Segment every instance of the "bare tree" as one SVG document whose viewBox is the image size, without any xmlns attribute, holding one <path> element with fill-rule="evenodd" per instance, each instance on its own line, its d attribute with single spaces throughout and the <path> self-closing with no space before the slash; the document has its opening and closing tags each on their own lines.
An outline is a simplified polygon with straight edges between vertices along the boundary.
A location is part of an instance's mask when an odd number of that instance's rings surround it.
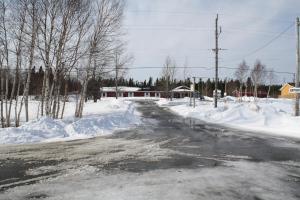
<svg viewBox="0 0 300 200">
<path fill-rule="evenodd" d="M 1 0 L 0 3 L 0 34 L 3 54 L 2 52 L 3 59 L 2 64 L 2 72 L 1 70 L 3 81 L 3 87 L 1 91 L 2 91 L 4 95 L 2 97 L 1 107 L 3 107 L 3 102 L 5 99 L 5 112 L 6 124 L 3 126 L 7 126 L 7 119 L 9 122 L 8 115 L 8 104 L 9 76 L 9 47 L 8 30 L 8 26 L 7 24 L 9 20 L 8 19 L 8 8 L 7 3 L 3 0 Z M 5 91 L 3 91 L 4 89 L 4 81 L 5 83 Z"/>
<path fill-rule="evenodd" d="M 13 84 L 11 90 L 9 103 L 9 107 L 7 116 L 7 126 L 10 126 L 10 122 L 12 105 L 14 99 L 16 99 L 16 106 L 17 104 L 18 94 L 20 82 L 20 73 L 22 52 L 24 44 L 23 39 L 24 41 L 24 31 L 26 20 L 26 13 L 27 11 L 26 4 L 20 2 L 17 6 L 16 4 L 14 10 L 12 7 L 12 9 L 16 14 L 11 16 L 13 20 L 12 26 L 12 35 L 14 36 L 15 56 L 16 60 L 15 67 L 15 74 L 13 80 Z M 15 125 L 17 126 L 18 124 L 17 119 L 17 115 L 15 115 Z"/>
<path fill-rule="evenodd" d="M 249 67 L 246 63 L 246 61 L 242 61 L 244 62 L 240 63 L 236 71 L 235 72 L 235 76 L 238 81 L 239 81 L 240 85 L 239 92 L 240 100 L 241 100 L 243 86 L 244 86 L 246 87 L 246 83 L 249 71 Z"/>
<path fill-rule="evenodd" d="M 101 76 L 104 74 L 112 74 L 114 71 L 116 79 L 123 76 L 126 71 L 125 65 L 129 62 L 130 57 L 125 55 L 123 47 L 126 45 L 122 43 L 121 23 L 123 18 L 124 0 L 99 0 L 95 1 L 85 0 L 13 0 L 9 2 L 5 0 L 0 0 L 0 101 L 1 127 L 11 126 L 11 111 L 15 101 L 15 126 L 19 126 L 21 114 L 25 111 L 26 122 L 29 120 L 29 98 L 32 79 L 32 70 L 34 65 L 43 63 L 44 72 L 42 75 L 42 87 L 37 93 L 40 97 L 39 110 L 37 116 L 42 115 L 50 116 L 54 118 L 63 117 L 68 94 L 68 80 L 73 69 L 81 67 L 82 83 L 80 99 L 74 114 L 78 117 L 82 117 L 83 105 L 87 95 L 87 84 L 91 77 Z M 21 92 L 22 98 L 17 98 Z"/>
<path fill-rule="evenodd" d="M 38 28 L 38 11 L 37 13 L 38 5 L 38 0 L 29 0 L 28 4 L 27 5 L 29 19 L 28 26 L 28 32 L 30 35 L 30 43 L 28 48 L 29 56 L 29 62 L 27 70 L 28 70 L 26 83 L 25 84 L 23 96 L 24 98 L 25 108 L 25 112 L 26 122 L 29 121 L 29 107 L 28 103 L 29 97 L 29 88 L 31 80 L 31 71 L 33 67 L 34 57 L 36 45 L 37 32 Z M 20 111 L 21 113 L 21 108 Z"/>
<path fill-rule="evenodd" d="M 274 83 L 276 79 L 276 77 L 275 73 L 273 69 L 270 69 L 267 73 L 267 78 L 266 76 L 268 83 L 268 89 L 267 98 L 271 97 L 270 96 L 271 87 Z"/>
<path fill-rule="evenodd" d="M 4 58 L 3 51 L 0 51 L 0 77 L 1 89 L 0 87 L 1 92 L 0 96 L 1 104 L 1 108 L 0 106 L 1 112 L 0 110 L 1 114 L 1 125 L 3 129 L 5 127 L 4 110 L 3 102 L 4 100 L 4 77 L 3 64 Z"/>
<path fill-rule="evenodd" d="M 108 57 L 112 58 L 114 57 L 110 54 L 113 49 L 113 43 L 115 42 L 119 35 L 118 33 L 120 29 L 121 23 L 123 16 L 124 5 L 123 1 L 119 0 L 100 0 L 97 4 L 96 19 L 93 27 L 92 28 L 91 35 L 88 41 L 89 45 L 88 46 L 88 50 L 87 61 L 85 69 L 85 77 L 82 84 L 82 88 L 78 105 L 74 115 L 77 117 L 82 117 L 84 103 L 86 98 L 88 81 L 89 81 L 93 74 L 93 69 L 92 64 L 94 59 Z"/>
<path fill-rule="evenodd" d="M 123 77 L 126 73 L 127 72 L 127 68 L 125 68 L 126 65 L 130 63 L 133 59 L 133 56 L 123 55 L 124 51 L 123 49 L 119 48 L 117 50 L 116 48 L 114 55 L 115 55 L 114 60 L 114 64 L 115 70 L 114 68 L 115 78 L 115 82 L 116 100 L 118 97 L 118 83 L 119 79 Z"/>
<path fill-rule="evenodd" d="M 40 58 L 43 62 L 45 67 L 45 72 L 43 80 L 42 94 L 41 101 L 41 115 L 44 116 L 44 109 L 46 115 L 50 116 L 50 71 L 53 64 L 54 58 L 54 50 L 55 44 L 53 43 L 57 40 L 55 38 L 57 35 L 59 30 L 56 29 L 58 19 L 59 11 L 59 6 L 60 4 L 58 0 L 43 0 L 40 5 L 39 14 L 40 15 L 39 20 L 39 25 L 40 23 L 39 29 L 38 48 L 39 50 Z"/>
<path fill-rule="evenodd" d="M 265 80 L 266 70 L 266 66 L 262 64 L 260 60 L 257 60 L 254 65 L 253 69 L 251 71 L 251 78 L 253 82 L 254 86 L 254 97 L 258 98 L 257 97 L 258 95 L 257 90 L 259 85 L 263 84 L 264 80 Z"/>
<path fill-rule="evenodd" d="M 170 94 L 170 90 L 172 90 L 172 88 L 176 74 L 177 70 L 176 68 L 176 64 L 174 60 L 173 60 L 168 56 L 167 56 L 165 61 L 164 66 L 162 70 L 161 75 L 165 82 L 165 90 L 167 94 L 168 98 L 170 98 L 172 101 L 172 94 Z"/>
</svg>

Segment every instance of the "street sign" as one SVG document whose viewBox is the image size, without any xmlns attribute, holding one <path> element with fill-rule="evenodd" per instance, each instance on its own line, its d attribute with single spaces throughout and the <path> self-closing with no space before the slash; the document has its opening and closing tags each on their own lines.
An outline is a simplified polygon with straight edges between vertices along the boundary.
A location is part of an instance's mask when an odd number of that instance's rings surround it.
<svg viewBox="0 0 300 200">
<path fill-rule="evenodd" d="M 299 88 L 293 87 L 295 88 L 290 88 L 289 92 L 292 93 L 296 93 L 300 94 L 300 88 L 298 87 Z"/>
</svg>

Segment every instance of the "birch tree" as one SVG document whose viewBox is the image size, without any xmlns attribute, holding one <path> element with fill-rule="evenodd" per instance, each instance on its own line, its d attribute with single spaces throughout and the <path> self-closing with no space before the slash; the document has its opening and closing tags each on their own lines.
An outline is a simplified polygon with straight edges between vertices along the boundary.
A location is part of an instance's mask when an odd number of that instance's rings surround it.
<svg viewBox="0 0 300 200">
<path fill-rule="evenodd" d="M 27 10 L 26 5 L 27 4 L 21 3 L 17 5 L 15 9 L 11 9 L 17 14 L 11 16 L 13 20 L 16 23 L 12 23 L 13 28 L 12 33 L 13 36 L 15 41 L 14 40 L 15 56 L 15 74 L 13 80 L 13 84 L 11 90 L 10 96 L 8 113 L 7 126 L 10 126 L 11 112 L 13 100 L 15 99 L 15 105 L 16 103 L 15 110 L 17 107 L 18 97 L 19 93 L 20 81 L 20 71 L 21 67 L 22 53 L 24 45 L 24 39 L 25 35 L 24 30 L 26 22 L 26 14 Z M 16 111 L 15 113 L 15 126 L 18 126 L 17 117 Z"/>
<path fill-rule="evenodd" d="M 170 98 L 172 101 L 172 95 L 170 95 L 170 90 L 172 89 L 172 85 L 174 82 L 175 77 L 177 72 L 176 65 L 175 61 L 173 60 L 168 56 L 167 56 L 165 61 L 164 66 L 162 70 L 161 75 L 165 82 L 165 90 L 167 94 L 168 98 Z"/>
<path fill-rule="evenodd" d="M 267 73 L 266 71 L 267 75 L 267 78 L 266 76 L 268 83 L 268 89 L 267 98 L 271 97 L 270 96 L 271 87 L 274 83 L 276 79 L 276 77 L 275 73 L 273 69 L 270 69 Z"/>
<path fill-rule="evenodd" d="M 240 84 L 239 91 L 240 100 L 242 99 L 242 97 L 241 99 L 243 91 L 243 86 L 247 87 L 246 84 L 247 79 L 249 71 L 249 67 L 246 63 L 246 61 L 242 61 L 244 62 L 240 63 L 236 71 L 235 72 L 235 76 L 237 80 L 238 80 Z"/>
<path fill-rule="evenodd" d="M 253 69 L 251 71 L 251 78 L 253 82 L 254 86 L 254 97 L 258 98 L 258 94 L 257 89 L 258 91 L 258 86 L 262 84 L 264 81 L 266 73 L 266 66 L 262 64 L 260 60 L 257 60 L 254 65 Z"/>
<path fill-rule="evenodd" d="M 118 97 L 118 82 L 120 78 L 124 77 L 125 73 L 126 75 L 127 70 L 125 66 L 130 63 L 133 59 L 133 57 L 132 56 L 124 55 L 124 51 L 123 47 L 119 47 L 115 49 L 114 56 L 114 64 L 115 82 L 116 100 Z"/>
<path fill-rule="evenodd" d="M 59 0 L 43 0 L 40 5 L 39 14 L 40 15 L 39 22 L 40 26 L 39 27 L 39 38 L 38 46 L 40 58 L 42 60 L 45 67 L 45 73 L 43 79 L 43 84 L 41 98 L 41 115 L 44 116 L 44 109 L 46 115 L 49 116 L 50 114 L 50 71 L 54 61 L 54 56 L 55 38 L 58 33 L 58 29 L 56 29 L 59 11 Z"/>
<path fill-rule="evenodd" d="M 0 115 L 1 119 L 1 125 L 3 129 L 5 127 L 4 110 L 3 102 L 4 100 L 4 79 L 3 66 L 4 58 L 4 54 L 2 50 L 0 50 L 0 82 L 1 86 L 0 90 L 1 90 L 0 96 L 1 104 L 0 108 L 1 116 Z"/>
<path fill-rule="evenodd" d="M 3 108 L 3 101 L 5 101 L 5 113 L 6 124 L 2 126 L 7 126 L 7 122 L 9 121 L 8 116 L 8 93 L 9 87 L 8 89 L 9 83 L 9 51 L 8 30 L 8 17 L 7 10 L 8 12 L 8 7 L 7 3 L 3 0 L 1 0 L 0 3 L 0 33 L 2 48 L 2 52 L 3 60 L 1 64 L 2 64 L 2 68 L 1 75 L 2 73 L 1 88 L 2 86 L 1 91 L 2 95 L 1 100 L 1 105 L 3 117 L 3 121 L 5 121 L 4 119 Z"/>
<path fill-rule="evenodd" d="M 83 80 L 81 92 L 79 102 L 75 114 L 76 117 L 82 117 L 84 103 L 86 98 L 88 82 L 92 76 L 93 72 L 93 60 L 98 58 L 111 57 L 109 53 L 112 48 L 113 44 L 118 38 L 121 25 L 122 17 L 123 19 L 124 2 L 120 0 L 101 0 L 97 2 L 96 18 L 88 41 L 88 52 L 85 66 L 85 76 Z M 105 53 L 108 52 L 108 54 Z"/>
</svg>

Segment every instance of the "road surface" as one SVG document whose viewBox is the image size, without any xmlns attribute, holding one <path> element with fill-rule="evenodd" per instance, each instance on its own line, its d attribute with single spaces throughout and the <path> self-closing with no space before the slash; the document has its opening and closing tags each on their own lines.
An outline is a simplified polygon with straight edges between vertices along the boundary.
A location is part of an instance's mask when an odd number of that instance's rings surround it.
<svg viewBox="0 0 300 200">
<path fill-rule="evenodd" d="M 24 145 L 0 145 L 0 199 L 12 200 L 25 199 L 122 199 L 134 200 L 139 199 L 218 199 L 222 200 L 229 199 L 261 200 L 270 199 L 300 199 L 300 141 L 296 139 L 285 138 L 237 130 L 205 123 L 194 119 L 185 119 L 172 113 L 166 109 L 160 108 L 152 101 L 140 101 L 137 107 L 142 116 L 142 124 L 131 130 L 121 130 L 110 136 L 75 141 Z"/>
</svg>

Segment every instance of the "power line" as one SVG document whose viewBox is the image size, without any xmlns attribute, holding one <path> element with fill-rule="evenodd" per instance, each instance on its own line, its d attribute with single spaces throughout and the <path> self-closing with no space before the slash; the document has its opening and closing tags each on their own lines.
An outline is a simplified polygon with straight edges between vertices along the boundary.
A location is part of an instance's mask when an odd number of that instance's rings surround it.
<svg viewBox="0 0 300 200">
<path fill-rule="evenodd" d="M 189 26 L 178 24 L 180 25 L 167 25 L 163 24 L 159 25 L 142 25 L 126 24 L 122 26 L 126 28 L 125 29 L 144 30 L 175 30 L 184 30 L 189 31 L 187 30 L 196 31 L 213 31 L 215 30 L 210 27 L 196 26 Z M 261 31 L 245 29 L 238 28 L 232 27 L 228 27 L 227 26 L 226 31 L 231 32 L 244 32 L 258 34 L 269 35 L 276 35 L 279 33 L 277 32 Z M 294 38 L 295 38 L 294 35 L 285 35 L 285 37 Z"/>
<path fill-rule="evenodd" d="M 294 27 L 294 23 L 291 24 L 285 29 L 281 32 L 266 43 L 260 47 L 250 52 L 244 56 L 243 57 L 242 59 L 238 59 L 229 61 L 230 62 L 234 62 L 238 60 L 242 60 L 245 59 L 245 58 L 255 54 L 263 49 L 267 47 L 282 36 L 284 34 L 293 27 Z"/>
<path fill-rule="evenodd" d="M 128 10 L 124 12 L 128 14 L 135 14 L 142 15 L 140 14 L 160 15 L 158 14 L 169 15 L 193 15 L 205 15 L 209 16 L 214 17 L 216 13 L 216 11 L 203 11 L 199 12 L 189 11 L 176 11 L 156 10 Z M 266 18 L 256 17 L 245 15 L 238 14 L 240 15 L 229 13 L 221 13 L 217 12 L 222 16 L 235 18 L 245 18 L 245 19 L 253 21 L 254 20 L 258 20 L 260 21 L 265 20 L 268 22 L 272 22 L 289 23 L 293 23 L 293 20 L 273 19 Z"/>
</svg>

